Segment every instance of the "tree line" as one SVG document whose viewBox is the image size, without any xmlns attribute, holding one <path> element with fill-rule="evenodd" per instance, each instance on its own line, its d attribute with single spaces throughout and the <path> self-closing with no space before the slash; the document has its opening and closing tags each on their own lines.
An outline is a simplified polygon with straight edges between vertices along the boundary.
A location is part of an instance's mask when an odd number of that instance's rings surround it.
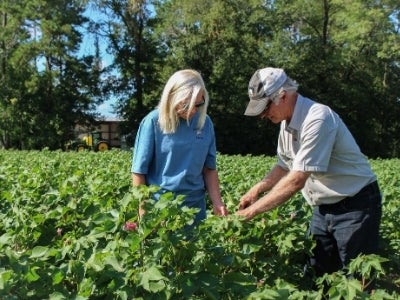
<svg viewBox="0 0 400 300">
<path fill-rule="evenodd" d="M 221 0 L 215 1 L 157 0 L 3 0 L 0 5 L 0 147 L 19 149 L 62 149 L 67 141 L 73 139 L 73 130 L 76 123 L 89 123 L 99 118 L 96 106 L 111 98 L 116 100 L 115 110 L 124 121 L 121 127 L 122 132 L 134 138 L 140 119 L 157 105 L 161 91 L 168 77 L 178 69 L 191 68 L 200 71 L 205 80 L 211 99 L 209 113 L 214 122 L 219 152 L 229 154 L 275 154 L 278 126 L 258 119 L 242 116 L 248 100 L 247 91 L 248 80 L 256 69 L 268 66 L 284 68 L 288 74 L 300 84 L 299 93 L 330 106 L 339 113 L 355 136 L 363 152 L 370 157 L 398 157 L 400 153 L 400 33 L 400 3 L 396 0 L 316 0 Z M 93 44 L 89 54 L 81 50 L 89 35 Z M 102 63 L 106 56 L 112 58 L 109 64 Z"/>
</svg>

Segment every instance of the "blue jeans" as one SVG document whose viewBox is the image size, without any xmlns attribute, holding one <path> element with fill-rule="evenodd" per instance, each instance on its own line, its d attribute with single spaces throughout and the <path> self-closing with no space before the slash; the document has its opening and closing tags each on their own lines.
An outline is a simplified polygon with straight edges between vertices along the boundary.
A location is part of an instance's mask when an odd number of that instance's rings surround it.
<svg viewBox="0 0 400 300">
<path fill-rule="evenodd" d="M 329 205 L 319 205 L 314 208 L 310 229 L 310 233 L 316 241 L 316 246 L 313 250 L 313 255 L 309 261 L 317 276 L 320 276 L 325 273 L 331 273 L 346 267 L 351 259 L 355 258 L 360 254 L 370 254 L 378 252 L 379 229 L 381 218 L 382 209 L 381 204 L 381 194 L 377 182 L 373 182 L 365 187 L 353 197 L 348 197 L 337 203 Z"/>
</svg>

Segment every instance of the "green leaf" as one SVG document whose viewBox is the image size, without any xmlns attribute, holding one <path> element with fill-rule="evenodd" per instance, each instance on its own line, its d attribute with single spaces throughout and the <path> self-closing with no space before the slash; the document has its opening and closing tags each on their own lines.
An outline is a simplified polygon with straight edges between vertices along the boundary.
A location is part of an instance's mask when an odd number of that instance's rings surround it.
<svg viewBox="0 0 400 300">
<path fill-rule="evenodd" d="M 60 270 L 58 270 L 55 274 L 54 273 L 52 277 L 53 283 L 53 285 L 57 285 L 57 284 L 61 283 L 64 278 L 64 273 Z"/>
<path fill-rule="evenodd" d="M 242 248 L 243 249 L 243 253 L 245 254 L 249 254 L 259 251 L 260 248 L 262 248 L 262 245 L 252 244 L 244 244 Z"/>
<path fill-rule="evenodd" d="M 36 271 L 36 270 L 40 269 L 40 268 L 36 266 L 37 267 L 31 267 L 25 277 L 26 277 L 26 278 L 28 282 L 34 282 L 40 279 L 39 273 L 38 275 Z"/>
<path fill-rule="evenodd" d="M 362 289 L 361 284 L 359 280 L 352 279 L 351 281 L 350 279 L 347 285 L 347 295 L 346 299 L 352 300 L 350 299 L 356 299 L 357 291 L 362 291 Z"/>
<path fill-rule="evenodd" d="M 105 256 L 101 253 L 93 253 L 87 261 L 86 264 L 88 268 L 91 268 L 98 272 L 102 271 L 104 269 L 103 256 Z"/>
<path fill-rule="evenodd" d="M 7 287 L 11 285 L 12 285 L 11 278 L 14 272 L 12 270 L 8 270 L 6 271 L 1 271 L 0 274 L 0 290 L 4 290 Z"/>
<path fill-rule="evenodd" d="M 84 278 L 80 283 L 78 289 L 79 296 L 83 298 L 81 299 L 89 299 L 90 295 L 92 295 L 93 290 L 97 287 L 96 286 L 91 278 Z"/>
<path fill-rule="evenodd" d="M 62 293 L 58 292 L 55 292 L 49 295 L 49 300 L 62 300 L 67 299 Z"/>
<path fill-rule="evenodd" d="M 112 266 L 116 271 L 120 272 L 124 272 L 124 269 L 119 262 L 115 256 L 111 255 L 109 256 L 107 256 L 104 263 Z"/>
<path fill-rule="evenodd" d="M 37 246 L 32 249 L 32 252 L 29 258 L 40 258 L 46 255 L 50 248 L 42 246 Z"/>
<path fill-rule="evenodd" d="M 0 236 L 0 247 L 1 245 L 5 245 L 9 244 L 10 240 L 12 239 L 12 235 L 6 232 L 5 234 L 4 232 L 4 234 Z"/>
<path fill-rule="evenodd" d="M 140 284 L 144 289 L 149 291 L 152 292 L 158 292 L 162 290 L 165 286 L 165 285 L 164 281 L 168 281 L 168 279 L 162 275 L 158 269 L 154 266 L 153 266 L 149 268 L 142 274 Z"/>
</svg>

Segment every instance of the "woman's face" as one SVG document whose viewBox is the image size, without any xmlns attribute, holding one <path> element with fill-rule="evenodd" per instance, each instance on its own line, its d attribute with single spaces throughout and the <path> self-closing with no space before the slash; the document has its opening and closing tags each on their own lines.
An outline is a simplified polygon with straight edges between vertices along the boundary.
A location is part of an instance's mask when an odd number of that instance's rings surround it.
<svg viewBox="0 0 400 300">
<path fill-rule="evenodd" d="M 191 110 L 189 112 L 189 102 L 185 100 L 180 103 L 177 107 L 177 113 L 179 117 L 186 120 L 190 120 L 197 112 L 200 107 L 204 105 L 205 105 L 205 100 L 201 91 L 197 96 L 195 103 L 195 104 Z"/>
</svg>

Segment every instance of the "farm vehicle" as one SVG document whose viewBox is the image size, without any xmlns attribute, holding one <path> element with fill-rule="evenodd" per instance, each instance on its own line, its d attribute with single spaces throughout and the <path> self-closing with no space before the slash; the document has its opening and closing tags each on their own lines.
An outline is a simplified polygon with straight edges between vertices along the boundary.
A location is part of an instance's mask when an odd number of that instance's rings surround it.
<svg viewBox="0 0 400 300">
<path fill-rule="evenodd" d="M 92 132 L 90 132 L 82 134 L 81 134 L 79 139 L 69 142 L 66 146 L 66 150 L 79 151 L 89 150 L 96 151 L 101 151 L 99 152 L 110 150 L 112 146 L 111 147 L 111 142 L 107 140 L 102 137 L 102 132 L 96 131 Z"/>
<path fill-rule="evenodd" d="M 80 151 L 87 150 L 103 152 L 103 151 L 107 151 L 113 148 L 117 148 L 125 150 L 128 150 L 127 146 L 126 135 L 121 135 L 119 126 L 120 122 L 119 120 L 101 120 L 91 124 L 84 124 L 86 125 L 78 124 L 75 126 L 74 133 L 75 139 L 69 142 L 65 146 L 66 151 Z"/>
</svg>

